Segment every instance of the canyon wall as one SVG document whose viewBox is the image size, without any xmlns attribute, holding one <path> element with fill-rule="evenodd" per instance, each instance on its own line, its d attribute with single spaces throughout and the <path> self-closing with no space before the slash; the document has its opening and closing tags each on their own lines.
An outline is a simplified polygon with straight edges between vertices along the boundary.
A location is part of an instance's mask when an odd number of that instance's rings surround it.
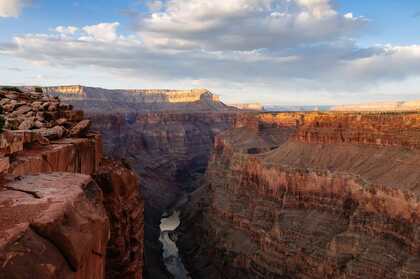
<svg viewBox="0 0 420 279">
<path fill-rule="evenodd" d="M 154 112 L 156 113 L 102 114 L 92 115 L 93 128 L 103 133 L 105 153 L 114 158 L 121 158 L 132 165 L 141 178 L 141 186 L 145 199 L 145 209 L 146 271 L 145 276 L 152 278 L 167 278 L 161 259 L 161 245 L 158 240 L 160 232 L 159 227 L 161 215 L 168 209 L 175 205 L 185 194 L 194 190 L 201 184 L 201 178 L 205 172 L 213 144 L 215 135 L 233 127 L 246 126 L 251 118 L 246 115 L 235 113 L 208 112 L 208 113 Z"/>
<path fill-rule="evenodd" d="M 106 278 L 115 278 L 116 274 L 121 278 L 142 278 L 143 248 L 143 202 L 139 194 L 137 176 L 124 165 L 102 160 L 102 143 L 100 135 L 89 132 L 90 121 L 83 118 L 83 112 L 72 110 L 72 106 L 60 103 L 59 99 L 50 97 L 34 92 L 0 91 L 1 105 L 5 112 L 6 128 L 0 135 L 0 278 Z"/>
<path fill-rule="evenodd" d="M 219 96 L 213 94 L 207 89 L 178 90 L 148 89 L 143 89 L 123 90 L 119 89 L 111 90 L 99 88 L 80 86 L 59 86 L 55 87 L 46 87 L 42 90 L 52 96 L 59 96 L 65 102 L 70 103 L 81 109 L 91 113 L 97 112 L 101 113 L 106 112 L 110 113 L 123 112 L 142 112 L 165 111 L 182 111 L 186 112 L 197 111 L 224 111 L 234 109 L 223 104 L 220 100 Z"/>
<path fill-rule="evenodd" d="M 263 114 L 259 116 L 259 129 L 233 129 L 216 138 L 214 152 L 209 165 L 205 181 L 206 187 L 191 195 L 191 200 L 183 214 L 183 223 L 179 231 L 178 243 L 187 266 L 194 278 L 414 278 L 420 277 L 419 238 L 419 173 L 420 151 L 417 144 L 420 121 L 420 115 L 416 113 L 390 114 L 304 113 L 300 114 Z M 238 143 L 245 138 L 244 145 Z"/>
<path fill-rule="evenodd" d="M 194 190 L 201 185 L 201 179 L 207 167 L 215 136 L 225 130 L 242 125 L 249 125 L 248 120 L 253 118 L 246 116 L 237 109 L 224 105 L 217 96 L 205 89 L 185 90 L 108 90 L 96 88 L 74 86 L 76 87 L 43 88 L 47 93 L 54 96 L 60 96 L 63 100 L 79 109 L 88 109 L 89 117 L 92 121 L 94 130 L 100 131 L 103 136 L 105 154 L 113 158 L 122 159 L 131 165 L 141 178 L 140 182 L 145 201 L 145 237 L 146 241 L 145 260 L 146 271 L 145 276 L 151 278 L 168 278 L 161 256 L 161 245 L 158 240 L 160 232 L 159 225 L 162 214 L 167 210 L 171 208 L 188 193 Z"/>
</svg>

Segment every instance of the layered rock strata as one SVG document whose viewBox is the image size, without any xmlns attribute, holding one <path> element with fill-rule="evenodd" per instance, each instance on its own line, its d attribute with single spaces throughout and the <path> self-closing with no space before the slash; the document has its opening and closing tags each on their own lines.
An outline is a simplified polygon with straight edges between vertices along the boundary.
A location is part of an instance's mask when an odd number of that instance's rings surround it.
<svg viewBox="0 0 420 279">
<path fill-rule="evenodd" d="M 362 114 L 311 113 L 288 115 L 296 121 L 280 121 L 284 116 L 260 115 L 261 127 L 272 127 L 273 123 L 290 137 L 285 141 L 277 136 L 277 143 L 271 142 L 274 129 L 247 129 L 246 146 L 237 145 L 243 129 L 229 131 L 216 139 L 215 151 L 208 168 L 206 181 L 207 189 L 193 195 L 189 210 L 185 212 L 178 242 L 189 269 L 196 278 L 414 278 L 420 277 L 419 238 L 419 183 L 420 173 L 416 167 L 420 161 L 420 151 L 417 144 L 419 117 L 417 113 L 401 114 Z M 248 152 L 252 143 L 262 151 L 256 154 Z M 292 128 L 294 132 L 284 131 L 284 127 Z M 185 244 L 187 238 L 191 244 Z"/>
<path fill-rule="evenodd" d="M 2 105 L 4 109 L 7 129 L 0 134 L 0 278 L 106 278 L 142 278 L 143 250 L 143 201 L 139 193 L 137 176 L 125 166 L 116 162 L 102 160 L 102 143 L 100 135 L 89 132 L 90 121 L 83 119 L 82 111 L 73 111 L 72 106 L 61 104 L 59 99 L 50 97 L 34 92 L 21 92 L 14 90 L 0 91 Z M 29 120 L 43 124 L 20 127 Z M 95 174 L 98 184 L 91 178 Z M 10 123 L 21 123 L 15 126 Z"/>
<path fill-rule="evenodd" d="M 94 176 L 95 181 L 99 184 L 104 196 L 104 205 L 107 210 L 111 225 L 111 238 L 107 250 L 107 257 L 106 272 L 107 278 L 142 278 L 142 274 L 144 263 L 143 251 L 144 247 L 144 201 L 140 195 L 138 190 L 139 184 L 139 177 L 128 167 L 120 162 L 108 160 L 103 160 L 99 169 Z"/>
<path fill-rule="evenodd" d="M 135 90 L 110 90 L 106 89 L 81 86 L 60 86 L 58 87 L 49 87 L 43 88 L 44 92 L 52 96 L 60 96 L 65 102 L 70 103 L 81 109 L 93 113 L 100 112 L 119 113 L 134 112 L 174 111 L 183 111 L 187 112 L 198 111 L 221 111 L 232 110 L 233 108 L 228 107 L 221 102 L 219 96 L 212 94 L 208 89 L 176 90 L 141 89 Z"/>
<path fill-rule="evenodd" d="M 101 132 L 103 136 L 105 154 L 115 158 L 120 158 L 130 163 L 141 178 L 142 193 L 144 194 L 146 205 L 145 209 L 146 273 L 151 278 L 167 278 L 161 259 L 159 236 L 160 232 L 159 225 L 161 216 L 167 209 L 172 207 L 184 194 L 192 191 L 200 185 L 202 176 L 205 172 L 213 144 L 215 135 L 232 127 L 240 127 L 255 119 L 239 113 L 206 113 L 156 112 L 154 113 L 107 114 L 96 114 L 91 116 L 93 128 Z"/>
<path fill-rule="evenodd" d="M 89 176 L 85 175 L 62 173 L 52 173 L 33 176 L 15 177 L 3 182 L 0 188 L 0 278 L 105 278 L 105 264 L 106 248 L 108 240 L 109 226 L 107 215 L 102 203 L 102 195 L 98 186 Z"/>
</svg>

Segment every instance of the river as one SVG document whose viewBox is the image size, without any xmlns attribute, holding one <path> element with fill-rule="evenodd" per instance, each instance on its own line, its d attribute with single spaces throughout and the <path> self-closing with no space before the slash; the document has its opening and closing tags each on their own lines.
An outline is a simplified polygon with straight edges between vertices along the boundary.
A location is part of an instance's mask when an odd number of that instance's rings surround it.
<svg viewBox="0 0 420 279">
<path fill-rule="evenodd" d="M 175 232 L 176 228 L 180 225 L 180 211 L 174 211 L 168 216 L 167 214 L 163 214 L 161 219 L 160 230 L 161 231 L 159 239 L 163 246 L 163 257 L 164 263 L 168 271 L 173 275 L 175 279 L 191 279 L 188 272 L 183 264 L 179 254 L 178 248 L 173 238 L 176 237 Z"/>
</svg>

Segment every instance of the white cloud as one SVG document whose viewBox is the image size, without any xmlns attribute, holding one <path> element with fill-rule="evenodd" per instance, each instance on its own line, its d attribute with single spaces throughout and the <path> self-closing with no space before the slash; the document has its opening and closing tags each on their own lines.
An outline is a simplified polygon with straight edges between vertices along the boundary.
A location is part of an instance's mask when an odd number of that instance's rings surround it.
<svg viewBox="0 0 420 279">
<path fill-rule="evenodd" d="M 83 27 L 83 31 L 85 32 L 87 36 L 82 39 L 86 40 L 93 40 L 105 42 L 110 42 L 114 41 L 118 38 L 116 30 L 120 24 L 118 22 L 115 22 L 111 23 L 101 23 L 96 25 L 88 26 Z"/>
<path fill-rule="evenodd" d="M 199 48 L 217 50 L 248 50 L 264 48 L 275 49 L 298 46 L 303 43 L 315 43 L 333 39 L 351 34 L 362 27 L 367 21 L 360 17 L 352 17 L 341 15 L 334 9 L 329 0 L 188 0 L 168 0 L 165 4 L 162 11 L 152 12 L 149 16 L 141 17 L 138 23 L 138 32 L 148 44 L 163 47 L 178 46 L 192 48 Z"/>
<path fill-rule="evenodd" d="M 235 50 L 211 51 L 200 49 L 161 49 L 151 48 L 137 37 L 133 36 L 126 37 L 118 34 L 117 29 L 118 23 L 102 23 L 100 24 L 81 28 L 82 36 L 74 33 L 64 37 L 53 33 L 20 36 L 15 38 L 14 44 L 0 51 L 2 53 L 24 58 L 35 62 L 72 67 L 76 65 L 94 65 L 107 69 L 118 69 L 126 75 L 149 77 L 153 78 L 176 79 L 188 78 L 196 80 L 210 79 L 215 80 L 227 80 L 233 82 L 261 82 L 274 85 L 287 82 L 299 87 L 314 88 L 329 90 L 358 90 L 371 84 L 388 80 L 402 80 L 409 77 L 420 75 L 420 45 L 406 46 L 378 46 L 374 48 L 359 48 L 352 40 L 345 40 L 296 48 L 273 51 L 260 49 L 248 51 Z M 97 30 L 108 30 L 104 34 Z"/>
<path fill-rule="evenodd" d="M 420 45 L 403 46 L 381 45 L 361 48 L 353 38 L 367 20 L 351 13 L 340 14 L 328 0 L 168 0 L 164 1 L 152 1 L 152 12 L 141 20 L 135 34 L 123 35 L 118 32 L 119 22 L 101 23 L 85 27 L 60 26 L 45 34 L 29 34 L 17 36 L 14 42 L 0 45 L 0 54 L 36 63 L 37 67 L 68 69 L 69 73 L 73 73 L 75 68 L 90 69 L 94 66 L 96 72 L 112 73 L 117 77 L 113 80 L 128 79 L 132 82 L 138 81 L 141 87 L 145 80 L 153 81 L 150 87 L 157 83 L 169 87 L 173 84 L 198 84 L 202 87 L 211 87 L 230 96 L 229 101 L 283 100 L 289 103 L 305 98 L 306 102 L 331 103 L 348 101 L 355 98 L 378 99 L 398 96 L 397 90 L 399 82 L 406 96 L 412 96 L 417 89 L 413 86 L 420 78 Z M 86 83 L 84 79 L 77 83 Z M 102 84 L 108 84 L 108 78 Z"/>
<path fill-rule="evenodd" d="M 0 17 L 18 17 L 20 14 L 22 9 L 26 2 L 25 0 L 0 0 Z"/>
<path fill-rule="evenodd" d="M 71 35 L 76 33 L 79 29 L 77 27 L 73 26 L 57 26 L 54 30 L 59 33 L 65 35 Z"/>
</svg>

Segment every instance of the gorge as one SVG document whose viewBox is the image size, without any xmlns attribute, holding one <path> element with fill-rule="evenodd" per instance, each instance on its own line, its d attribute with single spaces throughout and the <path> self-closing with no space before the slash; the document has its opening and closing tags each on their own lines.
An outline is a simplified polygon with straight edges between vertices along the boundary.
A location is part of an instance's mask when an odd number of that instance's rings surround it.
<svg viewBox="0 0 420 279">
<path fill-rule="evenodd" d="M 16 211 L 0 214 L 6 225 L 0 241 L 0 263 L 0 272 L 12 272 L 35 257 L 31 254 L 20 254 L 22 244 L 31 249 L 47 244 L 47 254 L 38 255 L 40 275 L 52 270 L 47 258 L 62 259 L 52 264 L 58 275 L 80 270 L 82 278 L 142 278 L 173 278 L 217 278 L 420 278 L 419 237 L 419 213 L 420 113 L 407 111 L 387 112 L 267 112 L 245 111 L 225 105 L 207 90 L 171 91 L 143 90 L 111 91 L 84 86 L 44 88 L 53 109 L 46 108 L 45 123 L 55 122 L 53 127 L 6 130 L 2 135 L 2 165 L 9 175 L 0 204 L 13 208 L 11 198 L 17 197 Z M 21 206 L 39 208 L 41 216 L 52 216 L 44 201 L 67 200 L 81 206 L 63 215 L 70 217 L 70 225 L 58 218 L 53 224 L 23 216 L 25 226 L 13 223 L 8 216 L 14 216 Z M 14 106 L 6 115 L 11 125 L 22 105 L 17 106 L 12 96 L 19 93 L 3 92 L 9 100 L 3 107 Z M 67 232 L 77 232 L 81 227 L 96 234 L 97 243 L 89 241 L 89 237 L 69 238 Z M 89 132 L 86 127 L 71 136 L 70 131 L 87 118 L 91 124 Z M 91 222 L 76 219 L 86 207 L 92 216 L 85 217 Z M 79 239 L 83 239 L 85 246 L 93 247 L 88 253 L 75 244 Z M 65 129 L 61 138 L 49 130 L 58 126 Z M 91 250 L 97 255 L 107 255 L 105 261 L 90 259 Z M 99 270 L 94 277 L 83 276 L 93 268 Z M 64 114 L 69 123 L 58 125 Z M 23 236 L 23 242 L 15 242 L 16 235 Z M 85 116 L 70 106 L 85 110 Z M 80 264 L 81 259 L 89 259 L 86 266 Z M 57 95 L 67 104 L 58 103 Z M 102 159 L 102 145 L 107 158 Z M 63 184 L 57 191 L 54 185 Z M 30 265 L 25 270 L 33 272 Z"/>
</svg>

